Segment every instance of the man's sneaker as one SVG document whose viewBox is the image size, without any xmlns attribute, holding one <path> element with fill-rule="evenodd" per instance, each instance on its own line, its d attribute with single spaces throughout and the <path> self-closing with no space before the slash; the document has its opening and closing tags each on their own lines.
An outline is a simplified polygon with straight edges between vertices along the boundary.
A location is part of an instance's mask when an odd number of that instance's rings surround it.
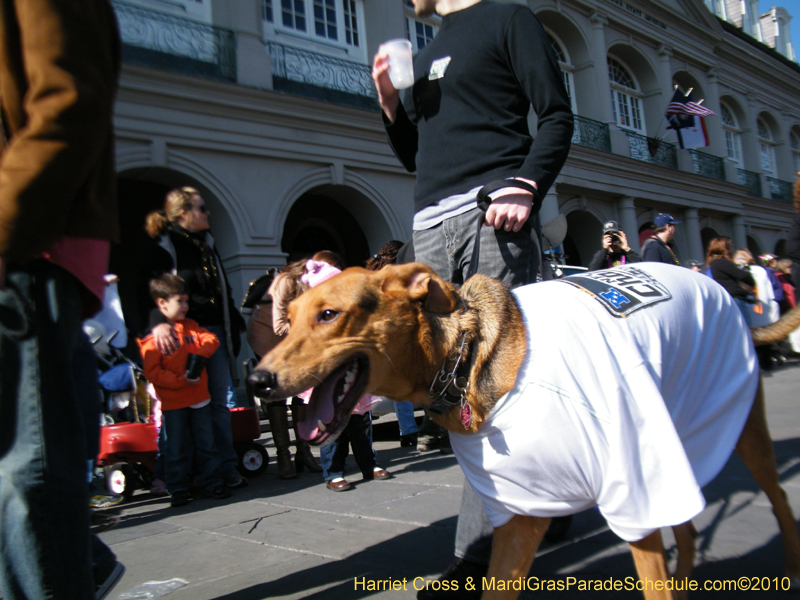
<svg viewBox="0 0 800 600">
<path fill-rule="evenodd" d="M 105 598 L 122 577 L 125 571 L 124 565 L 115 559 L 112 563 L 110 560 L 107 564 L 95 568 L 94 576 L 95 582 L 95 600 L 101 600 Z"/>
<path fill-rule="evenodd" d="M 171 497 L 170 503 L 172 507 L 177 507 L 187 505 L 192 499 L 192 494 L 188 491 L 183 490 L 174 493 Z"/>
<path fill-rule="evenodd" d="M 95 509 L 112 507 L 122 503 L 124 500 L 124 495 L 108 494 L 99 493 L 90 497 L 89 504 L 90 508 Z"/>
<path fill-rule="evenodd" d="M 488 573 L 488 566 L 462 559 L 456 559 L 442 575 L 438 577 L 436 581 L 458 581 L 458 587 L 451 586 L 451 589 L 443 589 L 439 586 L 434 591 L 433 586 L 427 586 L 418 592 L 417 600 L 445 600 L 449 599 L 468 600 L 479 600 L 482 594 L 481 580 Z M 471 577 L 472 589 L 466 584 L 470 581 Z"/>
<path fill-rule="evenodd" d="M 249 485 L 249 483 L 247 479 L 243 477 L 238 473 L 234 473 L 234 474 L 226 478 L 224 483 L 227 488 L 231 489 L 235 489 L 245 487 Z"/>
</svg>

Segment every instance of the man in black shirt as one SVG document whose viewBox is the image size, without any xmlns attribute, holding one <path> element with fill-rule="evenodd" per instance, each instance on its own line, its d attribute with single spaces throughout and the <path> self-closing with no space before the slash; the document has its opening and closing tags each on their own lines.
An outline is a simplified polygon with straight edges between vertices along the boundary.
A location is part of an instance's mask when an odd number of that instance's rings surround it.
<svg viewBox="0 0 800 600">
<path fill-rule="evenodd" d="M 617 221 L 611 220 L 604 224 L 603 231 L 603 248 L 596 253 L 588 267 L 588 271 L 594 271 L 631 263 L 642 262 L 641 257 L 629 247 L 625 233 L 621 230 Z"/>
<path fill-rule="evenodd" d="M 442 25 L 436 37 L 414 58 L 414 85 L 401 94 L 392 84 L 388 75 L 388 55 L 380 50 L 375 57 L 372 72 L 390 144 L 404 168 L 417 174 L 414 196 L 413 244 L 416 260 L 429 265 L 442 278 L 459 286 L 469 274 L 475 241 L 481 243 L 475 271 L 501 280 L 511 287 L 535 283 L 539 267 L 538 220 L 533 190 L 543 198 L 561 169 L 568 154 L 573 128 L 573 117 L 560 68 L 544 29 L 528 7 L 515 4 L 473 0 L 413 0 L 417 16 L 442 15 Z M 485 572 L 491 550 L 492 531 L 481 502 L 469 485 L 465 485 L 456 538 L 456 563 L 442 578 L 479 581 Z M 476 205 L 480 188 L 499 180 L 507 186 L 495 191 L 485 215 Z M 528 128 L 528 115 L 532 107 L 538 119 L 535 139 Z M 460 585 L 459 591 L 444 596 L 480 597 L 480 586 L 471 594 Z M 434 598 L 441 594 L 422 589 L 418 598 Z"/>
</svg>

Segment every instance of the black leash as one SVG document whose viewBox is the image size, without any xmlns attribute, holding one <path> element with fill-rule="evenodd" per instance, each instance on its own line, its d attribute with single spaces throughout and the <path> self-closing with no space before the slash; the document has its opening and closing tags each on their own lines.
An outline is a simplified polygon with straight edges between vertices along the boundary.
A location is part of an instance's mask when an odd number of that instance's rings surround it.
<svg viewBox="0 0 800 600">
<path fill-rule="evenodd" d="M 466 402 L 466 393 L 469 386 L 469 376 L 475 349 L 475 339 L 469 342 L 469 358 L 464 360 L 466 345 L 466 332 L 461 332 L 457 347 L 445 358 L 427 394 L 434 400 L 426 410 L 431 413 L 441 415 L 460 404 L 462 412 L 461 418 L 466 430 L 471 425 L 471 410 Z M 533 220 L 540 210 L 542 203 L 541 196 L 535 188 L 526 182 L 512 179 L 492 181 L 479 190 L 477 199 L 478 207 L 485 213 L 492 201 L 489 194 L 504 188 L 519 188 L 533 193 L 533 199 L 531 213 L 521 229 L 532 237 L 540 257 L 540 267 L 543 279 L 554 279 L 554 275 L 542 251 L 538 233 L 532 225 Z M 480 245 L 481 229 L 484 225 L 484 219 L 479 219 L 471 260 L 465 281 L 477 272 L 478 261 L 480 253 Z"/>
<path fill-rule="evenodd" d="M 493 200 L 489 196 L 496 191 L 506 188 L 518 188 L 532 193 L 533 197 L 530 215 L 523 225 L 521 231 L 529 234 L 533 239 L 540 261 L 539 269 L 543 280 L 553 280 L 555 276 L 542 250 L 539 233 L 533 226 L 533 221 L 540 211 L 543 200 L 537 189 L 525 181 L 514 179 L 504 179 L 490 182 L 480 189 L 477 196 L 477 205 L 485 214 Z M 464 280 L 477 273 L 480 250 L 481 229 L 484 225 L 484 220 L 479 218 L 470 264 Z"/>
</svg>

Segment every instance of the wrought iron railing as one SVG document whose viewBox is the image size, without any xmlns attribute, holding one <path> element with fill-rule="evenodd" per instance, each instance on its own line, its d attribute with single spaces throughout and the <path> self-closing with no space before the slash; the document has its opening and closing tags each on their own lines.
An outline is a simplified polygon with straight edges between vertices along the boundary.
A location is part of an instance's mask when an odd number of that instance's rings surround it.
<svg viewBox="0 0 800 600">
<path fill-rule="evenodd" d="M 677 150 L 675 144 L 637 134 L 631 131 L 623 130 L 628 137 L 630 149 L 630 154 L 632 158 L 652 164 L 673 169 L 678 169 L 677 158 Z"/>
<path fill-rule="evenodd" d="M 746 170 L 741 168 L 737 170 L 737 183 L 747 188 L 749 195 L 758 197 L 762 197 L 762 188 L 760 174 Z"/>
<path fill-rule="evenodd" d="M 698 151 L 690 148 L 689 152 L 691 156 L 694 173 L 707 177 L 722 181 L 726 181 L 724 163 L 722 158 Z"/>
<path fill-rule="evenodd" d="M 126 62 L 189 74 L 236 81 L 236 69 L 235 35 L 232 31 L 113 0 L 113 4 L 118 18 L 123 45 L 123 58 Z"/>
<path fill-rule="evenodd" d="M 611 153 L 611 144 L 608 124 L 592 120 L 582 116 L 574 115 L 574 120 L 575 126 L 571 143 Z"/>
<path fill-rule="evenodd" d="M 371 75 L 371 69 L 367 65 L 268 41 L 267 45 L 272 60 L 273 84 L 275 89 L 335 102 L 359 105 L 377 110 L 376 93 Z"/>
<path fill-rule="evenodd" d="M 770 195 L 773 200 L 789 203 L 793 203 L 793 187 L 792 183 L 770 177 L 766 177 L 766 179 L 770 188 Z"/>
</svg>

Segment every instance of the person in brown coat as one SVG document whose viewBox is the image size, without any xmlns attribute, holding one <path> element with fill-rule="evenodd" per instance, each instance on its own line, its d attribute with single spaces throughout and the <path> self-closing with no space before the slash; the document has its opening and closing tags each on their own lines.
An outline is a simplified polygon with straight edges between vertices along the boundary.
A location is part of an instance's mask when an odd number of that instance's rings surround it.
<svg viewBox="0 0 800 600">
<path fill-rule="evenodd" d="M 101 309 L 110 245 L 118 236 L 112 117 L 121 55 L 115 15 L 108 0 L 0 0 L 0 113 L 2 132 L 0 163 L 0 467 L 0 585 L 5 600 L 52 598 L 102 598 L 125 570 L 99 538 L 90 536 L 89 492 L 87 462 L 98 454 L 99 394 L 94 353 L 82 329 L 82 320 Z"/>
</svg>

